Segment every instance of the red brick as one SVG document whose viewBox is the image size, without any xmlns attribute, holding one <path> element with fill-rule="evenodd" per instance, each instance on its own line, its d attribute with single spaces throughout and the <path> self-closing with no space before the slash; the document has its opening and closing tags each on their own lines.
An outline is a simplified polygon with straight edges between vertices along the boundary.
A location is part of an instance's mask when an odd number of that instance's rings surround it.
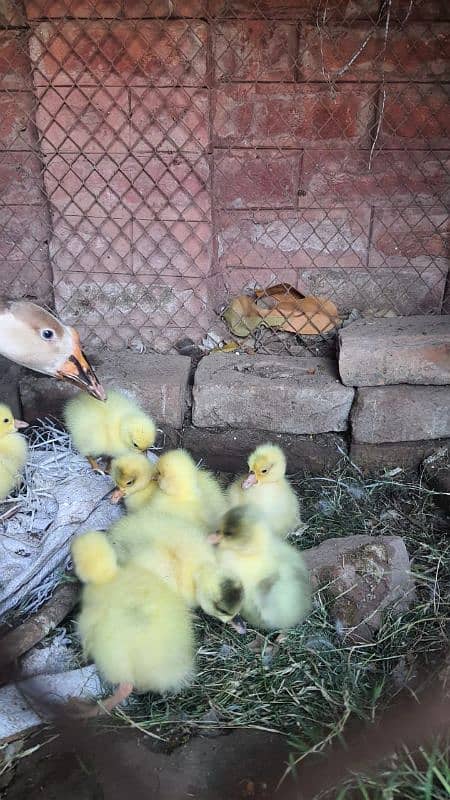
<svg viewBox="0 0 450 800">
<path fill-rule="evenodd" d="M 277 212 L 222 212 L 217 219 L 219 264 L 223 267 L 258 269 L 270 269 L 276 272 L 286 269 L 304 269 L 314 267 L 326 269 L 336 266 L 356 268 L 366 263 L 370 217 L 370 208 L 361 204 L 357 209 L 336 208 L 327 210 L 319 209 L 306 209 L 300 212 L 281 211 Z"/>
<path fill-rule="evenodd" d="M 411 266 L 395 269 L 384 267 L 358 268 L 349 270 L 332 267 L 325 269 L 308 269 L 300 271 L 299 276 L 308 289 L 308 293 L 318 296 L 325 296 L 335 302 L 340 312 L 348 312 L 355 308 L 367 312 L 384 315 L 388 311 L 401 315 L 440 313 L 443 292 L 445 285 L 445 276 L 442 269 L 436 263 L 419 269 Z"/>
<path fill-rule="evenodd" d="M 40 160 L 33 152 L 14 152 L 0 151 L 0 206 L 21 204 L 28 205 L 41 203 L 44 199 Z"/>
<path fill-rule="evenodd" d="M 177 87 L 173 88 L 143 89 L 137 88 L 131 89 L 131 145 L 134 152 L 169 151 L 180 149 L 187 151 L 196 152 L 207 149 L 209 143 L 208 124 L 208 93 L 206 89 L 194 89 Z"/>
<path fill-rule="evenodd" d="M 382 151 L 375 154 L 369 171 L 369 152 L 348 149 L 313 150 L 304 152 L 299 197 L 299 206 L 307 208 L 317 205 L 321 207 L 328 205 L 346 205 L 363 200 L 373 205 L 420 203 L 426 205 L 434 204 L 437 200 L 443 203 L 450 201 L 450 192 L 447 176 L 450 170 L 450 153 L 446 151 Z"/>
<path fill-rule="evenodd" d="M 133 215 L 138 219 L 199 220 L 210 219 L 209 165 L 206 158 L 197 154 L 163 153 L 152 155 L 85 155 L 81 153 L 74 155 L 68 153 L 63 155 L 57 154 L 45 158 L 45 171 L 44 176 L 47 195 L 52 207 L 64 214 L 85 214 L 89 217 L 110 217 L 114 219 L 126 219 Z"/>
<path fill-rule="evenodd" d="M 286 23 L 274 23 L 258 20 L 237 20 L 217 24 L 214 31 L 214 60 L 217 80 L 252 81 L 294 81 L 294 64 L 296 56 L 296 26 Z"/>
<path fill-rule="evenodd" d="M 1 0 L 0 7 L 0 26 L 26 26 L 26 21 L 20 3 L 15 0 Z"/>
<path fill-rule="evenodd" d="M 53 226 L 50 244 L 50 255 L 53 267 L 61 273 L 82 273 L 85 277 L 96 273 L 131 274 L 131 221 L 69 215 L 61 216 L 55 213 L 53 217 Z"/>
<path fill-rule="evenodd" d="M 89 280 L 81 272 L 67 275 L 57 275 L 55 289 L 56 310 L 69 323 L 76 325 L 86 346 L 103 345 L 107 342 L 109 347 L 120 347 L 139 341 L 163 351 L 169 350 L 172 342 L 185 336 L 190 336 L 199 341 L 215 318 L 213 307 L 217 300 L 216 281 L 199 278 L 181 278 L 157 274 L 131 277 L 123 275 L 97 274 Z"/>
<path fill-rule="evenodd" d="M 133 22 L 71 21 L 60 23 L 43 22 L 37 26 L 30 40 L 30 54 L 35 69 L 34 78 L 37 85 L 44 85 L 49 81 L 55 86 L 94 86 L 99 84 L 103 86 L 144 85 L 179 85 L 196 86 L 205 84 L 206 68 L 206 44 L 207 28 L 204 22 L 186 22 L 182 20 L 150 21 L 142 20 L 137 26 Z"/>
<path fill-rule="evenodd" d="M 374 114 L 374 91 L 372 87 L 353 84 L 337 85 L 334 92 L 327 84 L 296 85 L 256 84 L 234 84 L 217 90 L 214 125 L 215 145 L 269 146 L 336 146 L 350 143 L 360 146 L 369 146 L 369 130 Z"/>
<path fill-rule="evenodd" d="M 393 0 L 391 8 L 391 17 L 393 21 L 400 21 L 403 25 L 406 21 L 417 20 L 450 20 L 450 6 L 446 0 L 421 0 L 411 3 L 411 0 Z"/>
<path fill-rule="evenodd" d="M 164 221 L 156 220 L 145 222 L 133 219 L 133 273 L 141 275 L 163 274 L 171 276 L 206 276 L 211 272 L 213 246 L 211 225 L 207 222 Z"/>
<path fill-rule="evenodd" d="M 350 27 L 313 25 L 302 27 L 300 42 L 300 62 L 299 67 L 302 80 L 375 80 L 380 76 L 383 41 L 374 25 L 367 23 Z"/>
<path fill-rule="evenodd" d="M 0 150 L 30 150 L 37 146 L 33 119 L 35 101 L 31 92 L 20 92 L 0 91 Z"/>
<path fill-rule="evenodd" d="M 21 205 L 0 207 L 0 258 L 20 262 L 26 259 L 42 263 L 48 259 L 48 240 L 50 228 L 46 205 L 33 205 L 27 206 Z"/>
<path fill-rule="evenodd" d="M 448 79 L 450 72 L 450 26 L 443 24 L 416 24 L 401 29 L 391 28 L 384 48 L 384 31 L 370 24 L 325 27 L 309 26 L 302 27 L 300 76 L 305 80 L 377 80 L 383 77 L 388 81 L 399 81 Z"/>
<path fill-rule="evenodd" d="M 22 90 L 31 88 L 31 67 L 27 47 L 26 35 L 24 31 L 10 30 L 0 31 L 0 89 L 5 89 Z"/>
<path fill-rule="evenodd" d="M 385 315 L 388 311 L 400 315 L 440 313 L 443 293 L 445 285 L 445 276 L 439 266 L 433 265 L 418 270 L 413 267 L 394 269 L 383 267 L 343 269 L 331 266 L 326 269 L 309 268 L 293 270 L 286 265 L 280 268 L 268 269 L 230 267 L 223 270 L 226 289 L 226 300 L 241 293 L 245 289 L 263 288 L 282 282 L 292 285 L 304 293 L 329 298 L 335 303 L 341 313 L 348 312 L 355 308 L 361 311 Z"/>
<path fill-rule="evenodd" d="M 447 280 L 443 299 L 442 304 L 442 308 L 441 313 L 445 315 L 450 315 L 450 281 Z"/>
<path fill-rule="evenodd" d="M 232 298 L 248 290 L 252 291 L 257 288 L 263 289 L 281 283 L 293 286 L 303 292 L 303 283 L 299 280 L 298 271 L 285 267 L 281 269 L 263 269 L 235 268 L 229 267 L 224 270 L 224 278 L 225 286 L 228 298 Z"/>
<path fill-rule="evenodd" d="M 261 208 L 296 207 L 300 153 L 291 151 L 230 149 L 226 151 L 215 150 L 214 189 L 214 196 L 219 207 L 240 208 Z"/>
<path fill-rule="evenodd" d="M 450 24 L 409 24 L 405 29 L 392 28 L 389 33 L 383 65 L 383 69 L 386 80 L 450 80 Z M 383 35 L 380 31 L 379 36 L 382 40 Z"/>
<path fill-rule="evenodd" d="M 369 266 L 388 266 L 394 268 L 410 266 L 424 267 L 431 263 L 439 263 L 439 259 L 446 261 L 450 217 L 445 207 L 435 206 L 431 208 L 415 206 L 410 206 L 406 208 L 397 208 L 375 209 L 369 262 Z"/>
<path fill-rule="evenodd" d="M 126 219 L 134 215 L 137 219 L 196 220 L 210 219 L 209 165 L 208 159 L 197 154 L 165 154 L 131 155 L 121 154 L 101 155 L 80 153 L 46 156 L 44 177 L 47 195 L 51 205 L 61 213 L 73 215 L 84 214 L 89 217 L 109 217 L 113 219 Z"/>
<path fill-rule="evenodd" d="M 237 17 L 255 17 L 289 19 L 309 19 L 316 20 L 320 9 L 316 0 L 267 0 L 211 0 L 209 9 L 209 13 L 213 16 L 229 18 Z M 326 5 L 326 11 L 327 19 L 339 20 L 377 18 L 379 3 L 375 0 L 330 0 Z"/>
<path fill-rule="evenodd" d="M 98 155 L 86 155 L 81 154 L 55 154 L 44 158 L 45 168 L 44 177 L 47 196 L 52 207 L 65 215 L 84 215 L 95 218 L 108 217 L 112 219 L 130 219 L 131 214 L 126 199 L 132 188 L 129 178 L 122 172 L 122 167 L 127 157 L 126 154 Z"/>
<path fill-rule="evenodd" d="M 449 91 L 447 84 L 436 85 L 426 84 L 403 85 L 399 83 L 386 85 L 386 96 L 378 144 L 382 148 L 398 148 L 402 147 L 439 149 L 447 147 L 450 133 L 450 114 Z"/>
<path fill-rule="evenodd" d="M 28 20 L 60 18 L 65 17 L 88 18 L 113 18 L 120 16 L 121 6 L 120 0 L 23 0 Z"/>
<path fill-rule="evenodd" d="M 128 153 L 130 137 L 128 114 L 128 98 L 126 90 L 116 87 L 110 87 L 106 89 L 90 87 L 76 88 L 69 87 L 49 88 L 40 87 L 37 91 L 40 100 L 36 113 L 36 123 L 39 131 L 41 150 L 45 153 L 50 153 L 56 150 L 62 153 L 78 153 L 81 149 L 85 153 Z"/>
<path fill-rule="evenodd" d="M 123 9 L 125 17 L 138 19 L 147 18 L 168 18 L 169 0 L 127 0 Z M 204 17 L 207 13 L 207 0 L 170 0 L 171 11 L 171 15 L 175 17 Z"/>
<path fill-rule="evenodd" d="M 0 258 L 0 293 L 12 298 L 26 298 L 51 305 L 53 296 L 52 275 L 48 258 L 40 262 L 23 259 L 19 261 Z"/>
<path fill-rule="evenodd" d="M 178 153 L 173 154 L 159 153 L 161 154 L 133 155 L 126 159 L 122 166 L 122 170 L 129 180 L 131 189 L 123 199 L 136 218 L 141 220 L 158 218 L 162 220 L 177 220 L 196 221 L 209 220 L 211 216 L 211 204 L 209 186 L 209 162 L 207 157 L 198 154 Z"/>
</svg>

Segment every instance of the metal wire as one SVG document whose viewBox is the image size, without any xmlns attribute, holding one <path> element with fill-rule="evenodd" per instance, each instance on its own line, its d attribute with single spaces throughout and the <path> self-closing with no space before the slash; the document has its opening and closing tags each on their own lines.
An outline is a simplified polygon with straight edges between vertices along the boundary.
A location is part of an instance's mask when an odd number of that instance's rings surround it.
<svg viewBox="0 0 450 800">
<path fill-rule="evenodd" d="M 52 307 L 65 320 L 77 326 L 88 347 L 170 350 L 187 339 L 207 349 L 232 339 L 252 352 L 304 354 L 330 352 L 338 327 L 354 317 L 449 313 L 448 271 L 449 113 L 449 9 L 445 0 L 188 0 L 23 0 L 2 0 L 0 7 L 0 293 L 34 298 Z M 315 306 L 305 305 L 304 296 L 319 298 Z"/>
</svg>

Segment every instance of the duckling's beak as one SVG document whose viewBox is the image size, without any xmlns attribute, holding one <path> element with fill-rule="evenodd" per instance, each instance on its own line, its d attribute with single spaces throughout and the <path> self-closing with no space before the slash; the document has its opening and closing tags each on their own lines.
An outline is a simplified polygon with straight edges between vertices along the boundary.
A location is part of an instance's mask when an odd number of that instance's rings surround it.
<svg viewBox="0 0 450 800">
<path fill-rule="evenodd" d="M 110 497 L 110 502 L 113 504 L 117 504 L 123 499 L 124 495 L 124 491 L 121 489 L 117 487 L 113 492 Z"/>
<path fill-rule="evenodd" d="M 231 619 L 229 624 L 240 634 L 243 635 L 247 633 L 247 629 L 246 624 L 242 617 L 240 615 L 236 615 L 233 619 Z"/>
<path fill-rule="evenodd" d="M 18 430 L 23 429 L 28 427 L 28 423 L 27 422 L 15 419 L 14 422 L 14 426 L 15 430 Z"/>
<path fill-rule="evenodd" d="M 216 532 L 214 533 L 208 534 L 207 539 L 208 542 L 213 545 L 218 545 L 220 542 L 222 538 L 222 534 L 220 532 Z"/>
<path fill-rule="evenodd" d="M 243 481 L 241 485 L 242 489 L 247 489 L 257 484 L 257 478 L 254 472 L 250 472 L 248 476 Z"/>
<path fill-rule="evenodd" d="M 79 388 L 90 393 L 95 398 L 102 401 L 106 401 L 106 393 L 103 387 L 98 380 L 96 375 L 87 358 L 81 349 L 80 340 L 77 332 L 73 330 L 73 344 L 72 353 L 56 373 L 58 377 L 70 382 Z"/>
</svg>

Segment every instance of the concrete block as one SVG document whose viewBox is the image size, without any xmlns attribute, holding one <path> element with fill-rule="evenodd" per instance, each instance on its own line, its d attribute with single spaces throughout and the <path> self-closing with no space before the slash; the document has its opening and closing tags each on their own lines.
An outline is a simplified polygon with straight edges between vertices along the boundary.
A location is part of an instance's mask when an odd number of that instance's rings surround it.
<svg viewBox="0 0 450 800">
<path fill-rule="evenodd" d="M 327 594 L 334 598 L 332 613 L 337 624 L 344 634 L 368 640 L 380 626 L 383 612 L 391 605 L 398 614 L 406 611 L 414 598 L 414 581 L 411 575 L 409 557 L 402 537 L 355 535 L 327 540 L 317 547 L 304 551 L 303 555 L 310 573 L 311 583 L 314 588 L 326 587 Z"/>
<path fill-rule="evenodd" d="M 438 447 L 450 447 L 450 439 L 437 439 L 419 441 L 379 443 L 375 444 L 352 442 L 350 446 L 350 459 L 361 469 L 365 472 L 377 472 L 381 470 L 397 468 L 417 470 L 424 459 L 433 453 Z"/>
<path fill-rule="evenodd" d="M 228 430 L 219 430 L 200 428 L 189 426 L 183 430 L 183 446 L 197 459 L 202 459 L 202 463 L 210 469 L 231 472 L 245 471 L 248 456 L 259 444 L 270 441 L 280 446 L 286 454 L 288 464 L 287 468 L 288 474 L 303 471 L 314 474 L 321 474 L 326 470 L 334 468 L 347 450 L 347 443 L 342 436 L 331 433 L 320 434 L 312 436 L 238 429 Z"/>
<path fill-rule="evenodd" d="M 378 386 L 388 384 L 432 384 L 441 385 L 450 384 L 450 316 L 419 316 L 358 320 L 339 332 L 339 371 L 343 384 L 357 386 Z"/>
<path fill-rule="evenodd" d="M 106 389 L 114 388 L 124 392 L 137 401 L 155 420 L 159 425 L 167 425 L 177 429 L 181 428 L 187 402 L 190 359 L 179 355 L 138 354 L 128 350 L 114 353 L 102 353 L 89 358 Z M 74 389 L 68 384 L 29 372 L 20 382 L 20 394 L 25 416 L 28 421 L 49 414 L 61 418 L 62 406 L 67 399 L 74 394 Z"/>
<path fill-rule="evenodd" d="M 355 442 L 378 443 L 383 442 L 402 442 L 450 437 L 450 386 L 412 386 L 404 385 L 363 388 L 359 388 L 356 393 L 356 397 L 351 416 L 352 437 Z"/>
<path fill-rule="evenodd" d="M 339 381 L 335 362 L 331 359 L 310 357 L 295 359 L 289 357 L 249 356 L 230 354 L 209 355 L 202 360 L 196 372 L 193 393 L 193 424 L 199 427 L 244 428 L 284 433 L 307 434 L 346 430 L 349 412 L 353 398 L 353 390 L 342 385 Z"/>
</svg>

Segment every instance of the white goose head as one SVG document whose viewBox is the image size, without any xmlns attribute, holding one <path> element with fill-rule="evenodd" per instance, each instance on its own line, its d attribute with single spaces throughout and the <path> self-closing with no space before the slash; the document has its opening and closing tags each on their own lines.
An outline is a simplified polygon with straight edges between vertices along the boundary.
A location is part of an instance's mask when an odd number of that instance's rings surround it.
<svg viewBox="0 0 450 800">
<path fill-rule="evenodd" d="M 44 374 L 65 380 L 88 392 L 99 400 L 106 400 L 106 394 L 81 348 L 79 336 L 76 330 L 63 324 L 46 310 L 30 302 L 21 300 L 9 300 L 0 296 L 0 354 L 19 364 Z"/>
</svg>

